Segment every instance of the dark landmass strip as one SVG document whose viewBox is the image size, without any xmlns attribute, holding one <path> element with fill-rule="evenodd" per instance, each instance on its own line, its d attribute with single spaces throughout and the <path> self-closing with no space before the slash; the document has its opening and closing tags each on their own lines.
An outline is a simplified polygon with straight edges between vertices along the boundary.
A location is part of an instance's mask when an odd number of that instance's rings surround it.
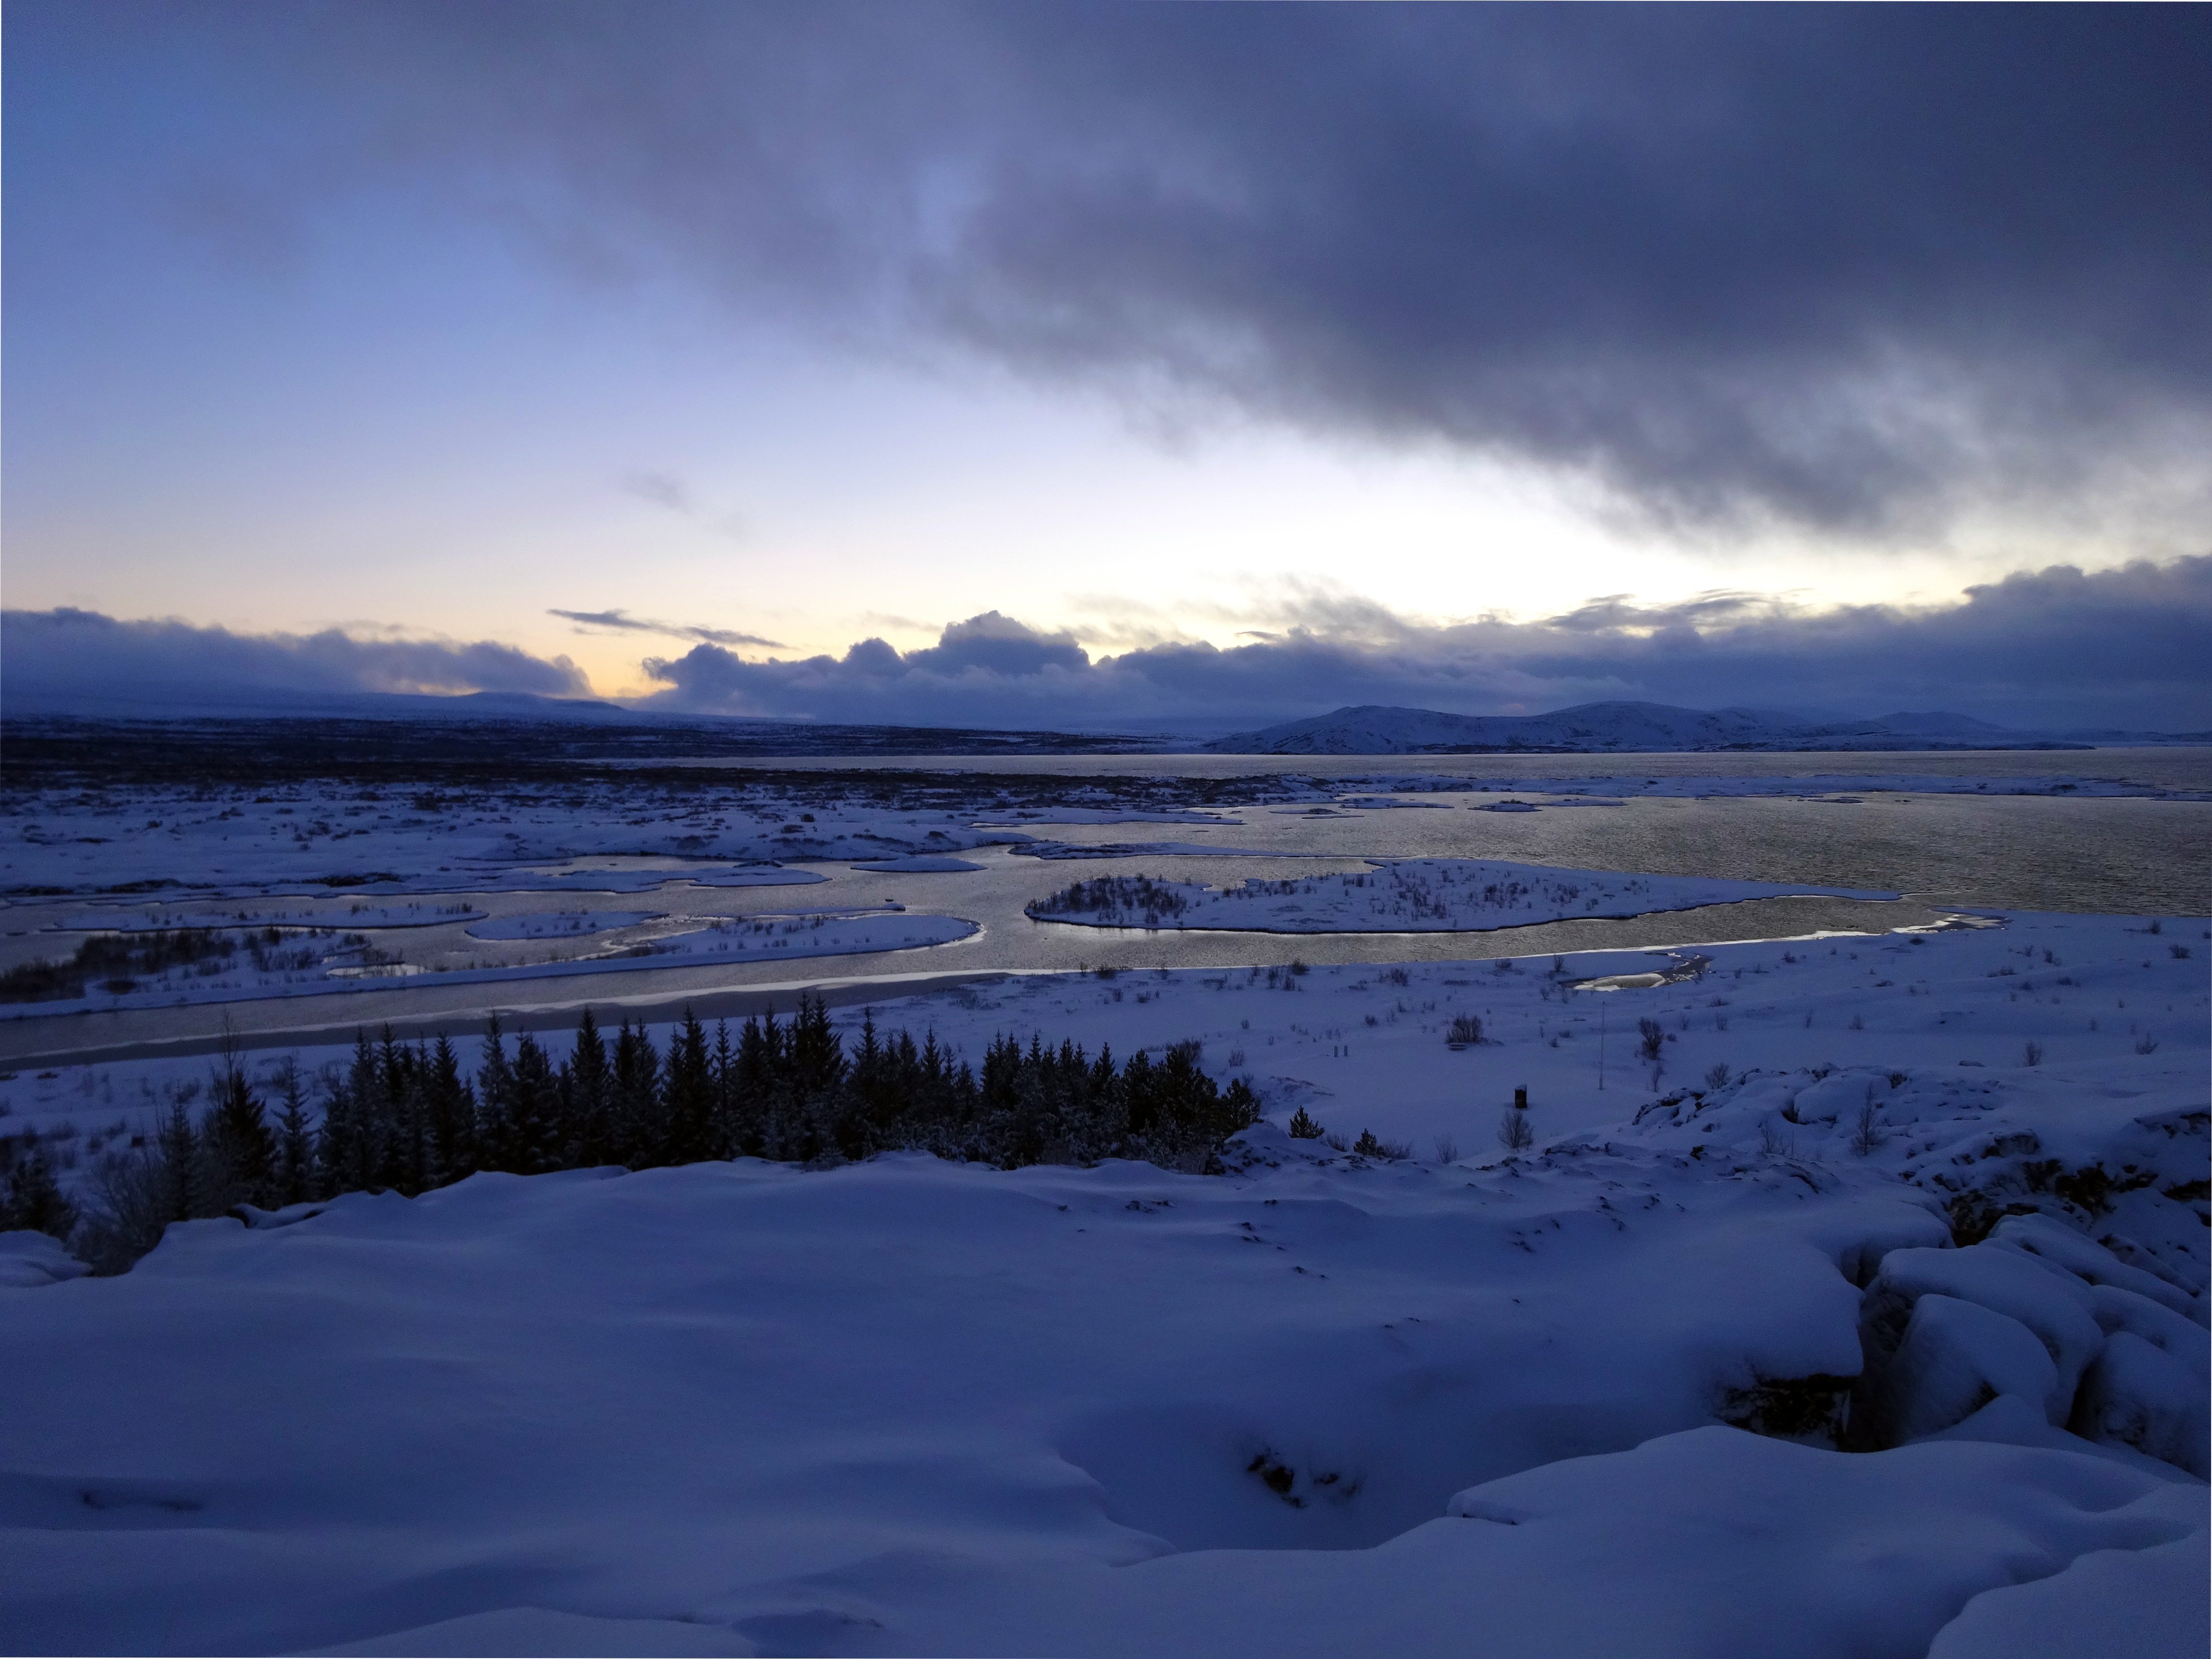
<svg viewBox="0 0 2212 1659">
<path fill-rule="evenodd" d="M 605 814 L 617 797 L 629 809 L 690 810 L 769 799 L 793 805 L 860 804 L 888 810 L 992 816 L 1060 807 L 1158 811 L 1204 806 L 1330 799 L 1339 785 L 1309 777 L 1269 774 L 1224 777 L 919 769 L 896 764 L 902 750 L 886 746 L 883 769 L 810 769 L 802 753 L 790 767 L 733 769 L 710 763 L 732 751 L 702 756 L 696 729 L 639 731 L 535 722 L 289 720 L 91 721 L 8 721 L 0 730 L 0 794 L 67 791 L 97 799 L 108 790 L 144 787 L 270 795 L 311 784 L 343 787 L 359 800 L 394 799 L 426 816 L 448 811 L 550 805 Z M 779 843 L 779 857 L 829 856 L 804 836 Z M 1103 741 L 1077 738 L 1069 753 L 1116 752 Z M 904 733 L 908 728 L 811 728 L 815 731 Z M 1426 787 L 1462 790 L 1472 785 L 1447 778 Z M 111 891 L 149 890 L 161 884 L 127 884 Z M 976 753 L 1024 752 L 1005 744 Z M 944 753 L 932 742 L 910 752 Z M 849 757 L 855 746 L 822 751 Z M 639 848 L 656 854 L 688 848 Z"/>
<path fill-rule="evenodd" d="M 214 718 L 168 720 L 53 718 L 0 721 L 0 777 L 11 787 L 31 787 L 76 781 L 108 783 L 252 782 L 336 777 L 395 781 L 437 774 L 509 779 L 534 775 L 574 776 L 579 763 L 666 763 L 745 757 L 1127 753 L 1158 748 L 1158 741 L 1138 737 L 954 728 L 819 725 L 785 722 L 560 721 L 544 719 Z"/>
</svg>

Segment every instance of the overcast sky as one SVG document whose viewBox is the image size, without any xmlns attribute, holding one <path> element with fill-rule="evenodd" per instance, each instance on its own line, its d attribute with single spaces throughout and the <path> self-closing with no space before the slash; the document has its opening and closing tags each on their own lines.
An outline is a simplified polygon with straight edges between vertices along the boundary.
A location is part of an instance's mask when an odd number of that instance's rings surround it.
<svg viewBox="0 0 2212 1659">
<path fill-rule="evenodd" d="M 1364 700 L 1512 713 L 1611 695 L 1871 713 L 1916 705 L 2025 722 L 2212 725 L 2212 14 L 2203 9 L 888 6 L 14 3 L 5 29 L 5 685 L 172 693 L 196 684 L 648 696 L 660 706 L 824 717 L 1000 722 L 1291 717 Z"/>
</svg>

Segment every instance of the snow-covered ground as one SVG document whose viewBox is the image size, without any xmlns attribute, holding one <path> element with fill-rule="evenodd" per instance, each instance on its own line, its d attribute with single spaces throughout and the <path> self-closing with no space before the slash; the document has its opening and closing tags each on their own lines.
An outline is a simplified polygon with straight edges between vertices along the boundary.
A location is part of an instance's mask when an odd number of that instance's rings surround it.
<svg viewBox="0 0 2212 1659">
<path fill-rule="evenodd" d="M 59 931 L 146 932 L 178 929 L 299 928 L 386 929 L 438 927 L 483 919 L 486 912 L 468 902 L 373 902 L 336 900 L 275 900 L 228 904 L 114 905 L 71 914 L 53 926 Z"/>
<path fill-rule="evenodd" d="M 1249 880 L 1224 888 L 1134 875 L 1079 882 L 1028 908 L 1036 918 L 1096 926 L 1255 930 L 1282 933 L 1478 931 L 1585 917 L 1617 918 L 1800 894 L 1883 900 L 1897 895 L 1858 890 L 1560 870 L 1524 863 L 1474 860 L 1395 860 L 1377 862 L 1371 872 L 1330 874 L 1291 880 Z"/>
<path fill-rule="evenodd" d="M 878 1026 L 929 1029 L 972 1057 L 999 1031 L 1131 1049 L 1197 1038 L 1210 1071 L 1252 1079 L 1269 1112 L 1217 1176 L 1127 1164 L 1002 1171 L 901 1154 L 824 1171 L 749 1163 L 470 1180 L 416 1200 L 357 1194 L 279 1225 L 192 1222 L 119 1279 L 76 1279 L 54 1247 L 13 1235 L 0 1290 L 0 1650 L 672 1652 L 1829 1655 L 2201 1652 L 2206 1607 L 2207 932 L 2203 921 L 2007 914 L 1990 927 L 1511 962 L 1018 977 L 876 1006 Z M 165 1059 L 0 1079 L 12 1116 L 66 1158 L 151 1113 L 205 1062 Z M 1519 1086 L 1534 1146 L 1500 1145 Z M 1331 1139 L 1284 1133 L 1301 1108 Z"/>
<path fill-rule="evenodd" d="M 469 937 L 486 940 L 520 940 L 582 937 L 631 927 L 656 919 L 664 913 L 653 911 L 580 910 L 574 911 L 517 913 L 480 922 L 465 929 Z"/>
</svg>

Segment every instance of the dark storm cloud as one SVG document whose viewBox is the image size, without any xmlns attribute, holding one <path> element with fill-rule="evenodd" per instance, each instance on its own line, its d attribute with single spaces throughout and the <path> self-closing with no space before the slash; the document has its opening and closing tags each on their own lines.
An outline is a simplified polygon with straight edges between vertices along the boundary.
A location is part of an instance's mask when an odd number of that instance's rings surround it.
<svg viewBox="0 0 2212 1659">
<path fill-rule="evenodd" d="M 1893 532 L 1992 492 L 2070 491 L 2145 460 L 2183 465 L 2211 410 L 2212 15 L 2201 8 L 1455 8 L 440 4 L 144 12 L 32 12 L 24 52 L 119 56 L 118 18 L 226 42 L 233 103 L 288 102 L 302 153 L 287 162 L 198 157 L 229 190 L 319 201 L 343 179 L 398 171 L 449 181 L 590 282 L 680 270 L 750 313 L 785 301 L 852 341 L 950 341 L 1036 375 L 1394 441 L 1435 441 L 1584 471 L 1655 514 L 1707 524 L 1774 515 L 1804 525 Z"/>
<path fill-rule="evenodd" d="M 585 677 L 564 657 L 547 660 L 499 642 L 361 639 L 333 629 L 311 635 L 246 635 L 172 620 L 122 621 L 95 612 L 65 608 L 47 611 L 0 611 L 0 710 L 10 713 L 91 711 L 118 706 L 185 707 L 216 702 L 282 702 L 305 697 L 374 692 L 428 693 L 517 692 L 553 696 L 589 696 Z"/>
<path fill-rule="evenodd" d="M 546 614 L 577 623 L 579 630 L 631 631 L 696 641 L 724 646 L 746 646 L 778 649 L 780 642 L 768 638 L 741 632 L 696 625 L 664 623 L 631 617 L 620 608 L 589 612 L 550 607 Z"/>
<path fill-rule="evenodd" d="M 750 661 L 710 644 L 644 667 L 668 689 L 647 702 L 665 709 L 896 723 L 1034 726 L 1216 719 L 1224 728 L 1311 714 L 1350 703 L 1390 703 L 1466 713 L 1539 712 L 1584 701 L 1626 697 L 1694 707 L 1814 708 L 1860 715 L 1934 708 L 2037 729 L 2115 726 L 2157 731 L 2212 727 L 2212 556 L 2089 574 L 2063 565 L 1971 588 L 1954 604 L 1917 609 L 1864 605 L 1817 611 L 1753 595 L 1714 595 L 1667 607 L 1610 601 L 1541 622 L 1423 626 L 1361 602 L 1343 608 L 1349 626 L 1330 629 L 1326 599 L 1302 602 L 1318 626 L 1302 622 L 1233 648 L 1166 644 L 1093 661 L 1064 635 L 1041 635 L 994 612 L 947 628 L 939 646 L 902 653 L 878 638 L 856 643 L 841 658 Z"/>
</svg>

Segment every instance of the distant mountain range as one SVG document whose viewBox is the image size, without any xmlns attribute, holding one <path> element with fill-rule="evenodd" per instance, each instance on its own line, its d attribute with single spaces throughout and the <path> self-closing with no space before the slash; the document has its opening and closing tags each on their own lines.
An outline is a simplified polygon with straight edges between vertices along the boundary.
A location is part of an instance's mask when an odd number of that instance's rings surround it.
<svg viewBox="0 0 2212 1659">
<path fill-rule="evenodd" d="M 1160 721 L 1146 731 L 1048 730 L 850 724 L 633 708 L 610 702 L 500 691 L 459 695 L 305 692 L 219 684 L 169 696 L 10 696 L 5 712 L 11 763 L 23 761 L 35 727 L 68 748 L 70 729 L 99 727 L 198 728 L 193 743 L 277 750 L 359 743 L 394 753 L 420 746 L 398 731 L 415 727 L 428 751 L 458 754 L 476 744 L 550 755 L 646 757 L 1206 752 L 1261 755 L 1564 754 L 1751 750 L 1829 751 L 2077 749 L 2134 745 L 2212 745 L 2212 732 L 2014 729 L 1948 712 L 1899 712 L 1863 720 L 1813 712 L 1731 708 L 1709 711 L 1630 701 L 1595 702 L 1531 716 L 1471 716 L 1416 708 L 1366 704 L 1206 741 L 1196 717 Z"/>
<path fill-rule="evenodd" d="M 1898 713 L 1866 719 L 1816 721 L 1779 712 L 1739 708 L 1705 711 L 1641 702 L 1602 702 L 1528 716 L 1468 716 L 1424 709 L 1367 705 L 1225 737 L 1203 745 L 1206 751 L 1227 754 L 1395 755 L 1398 754 L 1671 752 L 1722 750 L 1896 750 L 2062 749 L 2133 744 L 2206 744 L 2212 732 L 2159 733 L 2110 731 L 2033 732 L 2009 728 L 1946 712 Z"/>
</svg>

